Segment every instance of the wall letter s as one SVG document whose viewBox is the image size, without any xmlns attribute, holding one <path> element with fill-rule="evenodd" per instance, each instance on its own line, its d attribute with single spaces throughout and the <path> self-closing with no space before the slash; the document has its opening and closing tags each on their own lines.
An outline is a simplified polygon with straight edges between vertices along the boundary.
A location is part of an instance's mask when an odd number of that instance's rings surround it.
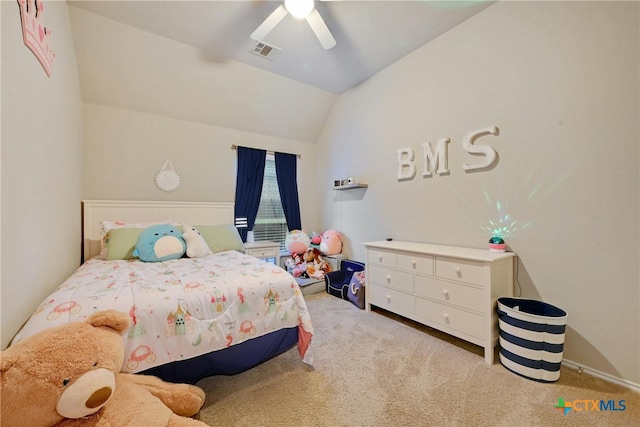
<svg viewBox="0 0 640 427">
<path fill-rule="evenodd" d="M 470 165 L 466 163 L 463 164 L 463 170 L 467 171 L 487 168 L 493 165 L 496 160 L 497 154 L 495 150 L 488 146 L 475 146 L 473 144 L 477 138 L 491 134 L 494 135 L 499 135 L 499 128 L 494 126 L 489 128 L 473 132 L 467 135 L 463 140 L 463 147 L 469 154 L 482 154 L 487 157 L 483 163 L 476 165 Z"/>
</svg>

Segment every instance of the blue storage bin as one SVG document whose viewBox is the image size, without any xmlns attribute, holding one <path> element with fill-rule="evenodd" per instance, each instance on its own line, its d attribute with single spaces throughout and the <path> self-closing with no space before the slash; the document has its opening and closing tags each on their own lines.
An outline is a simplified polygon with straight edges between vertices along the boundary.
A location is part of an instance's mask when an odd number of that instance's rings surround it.
<svg viewBox="0 0 640 427">
<path fill-rule="evenodd" d="M 500 361 L 504 367 L 515 373 L 530 379 L 542 382 L 554 382 L 559 379 L 564 343 L 567 315 L 565 311 L 552 305 L 539 301 L 520 298 L 499 298 L 497 308 L 499 328 Z"/>
</svg>

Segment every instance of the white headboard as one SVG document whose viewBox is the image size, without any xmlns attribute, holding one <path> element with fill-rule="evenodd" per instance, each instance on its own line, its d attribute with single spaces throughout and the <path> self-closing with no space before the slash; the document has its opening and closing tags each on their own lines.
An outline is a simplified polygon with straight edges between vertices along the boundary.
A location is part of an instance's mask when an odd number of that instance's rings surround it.
<svg viewBox="0 0 640 427">
<path fill-rule="evenodd" d="M 82 202 L 83 236 L 83 261 L 100 254 L 100 243 L 101 221 L 146 222 L 156 222 L 168 220 L 191 225 L 207 225 L 234 224 L 234 203 L 202 202 L 175 202 L 153 201 L 120 201 L 98 200 L 86 200 Z"/>
</svg>

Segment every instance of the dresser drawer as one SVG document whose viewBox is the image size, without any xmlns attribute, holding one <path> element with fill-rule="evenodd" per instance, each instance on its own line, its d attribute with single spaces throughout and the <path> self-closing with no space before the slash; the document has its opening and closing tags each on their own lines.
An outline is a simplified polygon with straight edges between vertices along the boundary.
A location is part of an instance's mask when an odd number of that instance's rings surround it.
<svg viewBox="0 0 640 427">
<path fill-rule="evenodd" d="M 490 268 L 485 268 L 484 263 L 450 258 L 436 257 L 436 277 L 472 284 L 483 286 L 490 286 Z"/>
<path fill-rule="evenodd" d="M 440 280 L 428 277 L 416 276 L 414 279 L 414 289 L 417 296 L 425 297 L 440 302 L 448 303 L 471 310 L 481 312 L 487 304 L 483 298 L 484 292 L 482 288 L 476 288 L 452 282 Z"/>
<path fill-rule="evenodd" d="M 434 261 L 433 256 L 429 255 L 410 253 L 398 252 L 397 256 L 396 267 L 399 269 L 414 273 L 429 275 L 433 275 L 433 269 Z"/>
<path fill-rule="evenodd" d="M 484 316 L 466 311 L 418 297 L 415 298 L 415 315 L 424 319 L 450 328 L 481 340 L 485 340 L 484 332 L 486 328 L 484 321 Z"/>
<path fill-rule="evenodd" d="M 389 251 L 372 248 L 368 249 L 368 250 L 368 260 L 370 264 L 380 265 L 388 267 L 396 267 L 396 251 Z"/>
<path fill-rule="evenodd" d="M 406 292 L 413 293 L 414 289 L 413 282 L 413 276 L 412 274 L 382 267 L 376 266 L 369 266 L 368 271 L 367 282 L 370 282 L 404 291 Z"/>
<path fill-rule="evenodd" d="M 367 283 L 367 297 L 369 298 L 367 302 L 385 309 L 401 314 L 413 314 L 415 306 L 415 296 L 377 285 Z"/>
<path fill-rule="evenodd" d="M 247 255 L 250 255 L 258 258 L 275 257 L 278 255 L 278 249 L 268 248 L 257 248 L 253 249 L 248 249 L 246 252 Z"/>
</svg>

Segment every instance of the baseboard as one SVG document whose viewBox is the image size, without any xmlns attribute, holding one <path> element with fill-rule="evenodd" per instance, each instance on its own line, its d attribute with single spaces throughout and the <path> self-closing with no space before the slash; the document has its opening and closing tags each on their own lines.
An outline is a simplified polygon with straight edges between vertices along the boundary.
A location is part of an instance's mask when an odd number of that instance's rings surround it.
<svg viewBox="0 0 640 427">
<path fill-rule="evenodd" d="M 593 376 L 604 380 L 630 389 L 636 392 L 640 392 L 640 384 L 636 383 L 616 377 L 610 374 L 599 371 L 582 365 L 567 359 L 563 359 L 561 364 L 567 367 L 578 371 L 581 373 L 586 373 Z"/>
</svg>

